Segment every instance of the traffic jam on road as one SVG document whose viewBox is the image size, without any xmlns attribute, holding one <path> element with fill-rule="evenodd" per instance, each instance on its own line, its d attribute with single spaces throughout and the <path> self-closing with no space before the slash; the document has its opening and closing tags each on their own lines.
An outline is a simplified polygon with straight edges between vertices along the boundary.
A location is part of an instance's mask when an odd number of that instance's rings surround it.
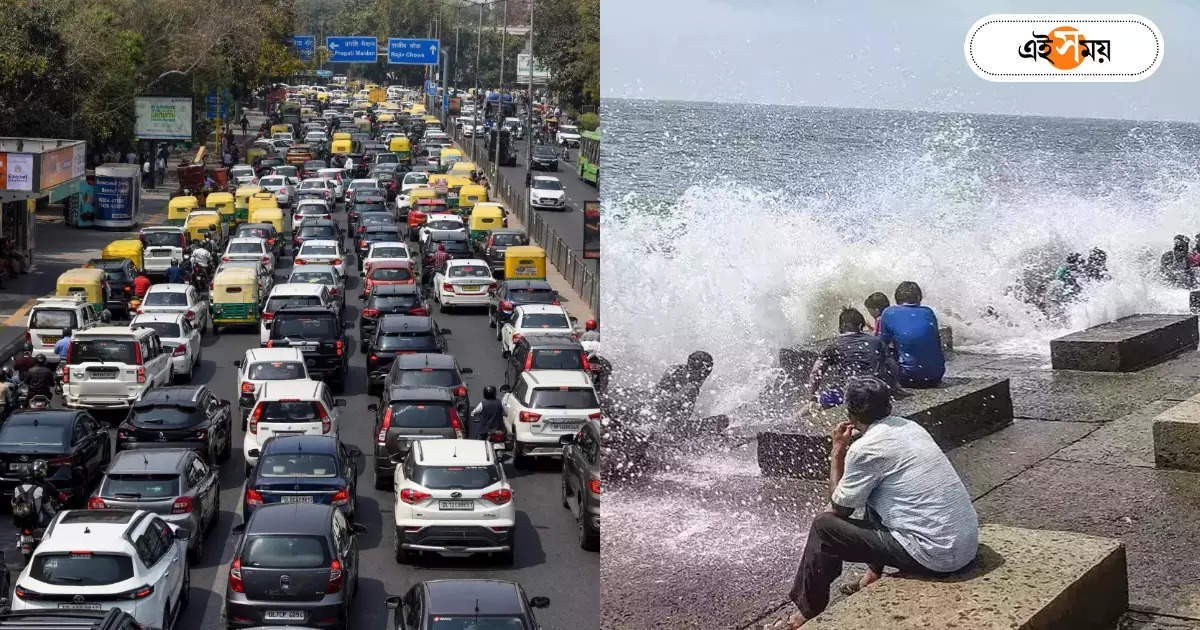
<svg viewBox="0 0 1200 630">
<path fill-rule="evenodd" d="M 351 82 L 338 86 L 295 86 L 241 153 L 249 161 L 230 170 L 227 190 L 177 191 L 165 209 L 165 221 L 110 245 L 85 268 L 68 271 L 28 312 L 26 350 L 3 375 L 20 399 L 0 425 L 0 486 L 11 498 L 14 547 L 1 585 L 13 610 L 123 610 L 144 628 L 518 628 L 599 626 L 600 409 L 592 373 L 598 336 L 594 321 L 578 322 L 547 280 L 546 254 L 521 231 L 507 228 L 509 209 L 489 198 L 476 167 L 424 107 L 419 91 Z M 532 180 L 539 208 L 561 208 L 562 185 L 541 174 Z M 505 123 L 499 108 L 468 135 L 483 135 Z M 464 107 L 486 109 L 484 99 L 466 95 Z"/>
</svg>

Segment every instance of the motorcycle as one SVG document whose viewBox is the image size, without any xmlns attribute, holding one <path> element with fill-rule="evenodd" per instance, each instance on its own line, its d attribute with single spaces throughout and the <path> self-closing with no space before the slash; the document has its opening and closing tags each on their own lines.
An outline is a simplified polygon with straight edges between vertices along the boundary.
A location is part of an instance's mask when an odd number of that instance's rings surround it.
<svg viewBox="0 0 1200 630">
<path fill-rule="evenodd" d="M 46 526 L 59 510 L 66 497 L 62 492 L 48 496 L 42 486 L 27 481 L 23 482 L 14 488 L 13 496 L 10 503 L 13 523 L 17 530 L 17 541 L 16 546 L 22 557 L 22 566 L 27 565 L 36 548 L 41 541 Z"/>
</svg>

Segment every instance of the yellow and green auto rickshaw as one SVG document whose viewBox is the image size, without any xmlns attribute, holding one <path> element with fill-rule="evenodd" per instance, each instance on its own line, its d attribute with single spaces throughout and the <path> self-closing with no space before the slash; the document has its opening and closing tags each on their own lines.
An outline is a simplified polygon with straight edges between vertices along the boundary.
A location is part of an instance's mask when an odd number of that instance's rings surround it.
<svg viewBox="0 0 1200 630">
<path fill-rule="evenodd" d="M 84 296 L 85 300 L 92 305 L 96 313 L 102 312 L 105 307 L 106 297 L 105 293 L 106 277 L 104 270 L 96 268 L 77 268 L 65 271 L 57 279 L 55 296 L 63 297 Z"/>
<path fill-rule="evenodd" d="M 477 163 L 465 160 L 465 155 L 464 158 L 453 162 L 446 171 L 447 174 L 452 175 L 457 175 L 469 177 L 478 169 Z"/>
<path fill-rule="evenodd" d="M 171 198 L 168 205 L 168 210 L 167 225 L 176 226 L 181 226 L 185 225 L 188 215 L 191 211 L 200 207 L 199 201 L 195 196 L 189 195 L 184 195 Z"/>
<path fill-rule="evenodd" d="M 344 140 L 348 141 L 352 140 L 352 136 L 350 132 L 335 132 L 330 140 L 335 141 Z"/>
<path fill-rule="evenodd" d="M 216 331 L 220 326 L 239 325 L 257 325 L 260 317 L 259 284 L 254 270 L 242 267 L 230 267 L 219 270 L 214 276 L 210 293 L 213 326 Z"/>
<path fill-rule="evenodd" d="M 259 185 L 244 185 L 237 188 L 235 192 L 235 222 L 239 224 L 248 221 L 249 215 L 249 200 L 251 196 L 264 190 Z"/>
<path fill-rule="evenodd" d="M 451 169 L 458 163 L 467 159 L 461 150 L 451 147 L 444 147 L 439 155 L 439 170 L 444 173 L 450 173 Z"/>
<path fill-rule="evenodd" d="M 412 158 L 411 145 L 410 138 L 403 136 L 398 136 L 393 138 L 389 142 L 389 151 L 395 154 L 398 160 L 401 164 L 411 164 Z"/>
<path fill-rule="evenodd" d="M 417 206 L 417 201 L 423 199 L 434 199 L 438 198 L 438 193 L 431 187 L 427 186 L 423 187 L 415 188 L 409 191 L 409 202 L 410 208 Z"/>
<path fill-rule="evenodd" d="M 469 216 L 472 210 L 477 203 L 485 203 L 488 201 L 486 188 L 478 184 L 468 183 L 461 186 L 458 195 L 458 202 L 460 215 Z"/>
<path fill-rule="evenodd" d="M 236 207 L 234 195 L 227 192 L 214 192 L 208 194 L 205 201 L 206 208 L 217 209 L 222 223 L 226 231 L 230 231 L 237 224 L 236 215 Z"/>
<path fill-rule="evenodd" d="M 503 228 L 504 217 L 502 209 L 496 205 L 488 204 L 481 204 L 473 207 L 469 222 L 470 236 L 472 240 L 482 240 L 487 238 L 488 232 Z"/>
<path fill-rule="evenodd" d="M 276 124 L 271 126 L 270 131 L 272 136 L 277 133 L 287 133 L 289 134 L 294 133 L 290 124 Z"/>
<path fill-rule="evenodd" d="M 284 228 L 284 218 L 283 211 L 276 206 L 263 206 L 253 208 L 250 213 L 250 223 L 269 223 L 274 226 L 277 233 L 282 235 Z"/>
<path fill-rule="evenodd" d="M 340 139 L 331 141 L 330 149 L 330 153 L 334 155 L 345 155 L 353 152 L 353 142 L 348 139 Z"/>
<path fill-rule="evenodd" d="M 193 211 L 188 218 L 185 228 L 189 242 L 203 239 L 206 233 L 219 247 L 224 248 L 227 233 L 222 224 L 219 211 L 206 209 Z"/>
<path fill-rule="evenodd" d="M 533 246 L 509 246 L 505 253 L 505 279 L 535 279 L 542 280 L 546 279 L 546 254 L 544 248 Z"/>
<path fill-rule="evenodd" d="M 460 192 L 463 187 L 473 184 L 469 177 L 457 175 L 446 175 L 447 189 L 447 193 L 446 197 L 448 206 L 455 209 L 459 208 L 461 195 Z"/>
<path fill-rule="evenodd" d="M 102 249 L 100 258 L 105 259 L 120 258 L 129 259 L 138 270 L 144 269 L 143 243 L 138 239 L 122 239 L 111 242 Z"/>
<path fill-rule="evenodd" d="M 261 208 L 278 208 L 278 202 L 274 192 L 263 190 L 250 196 L 248 203 L 248 217 L 250 222 L 255 222 L 253 219 L 254 210 Z"/>
</svg>

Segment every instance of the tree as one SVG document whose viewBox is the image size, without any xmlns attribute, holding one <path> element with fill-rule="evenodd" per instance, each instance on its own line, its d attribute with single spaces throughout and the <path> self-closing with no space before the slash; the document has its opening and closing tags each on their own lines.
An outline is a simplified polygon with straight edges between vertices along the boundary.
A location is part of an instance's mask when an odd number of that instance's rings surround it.
<svg viewBox="0 0 1200 630">
<path fill-rule="evenodd" d="M 535 0 L 534 41 L 534 56 L 549 69 L 551 74 L 550 88 L 561 95 L 569 108 L 579 111 L 588 110 L 594 111 L 599 104 L 599 71 L 600 57 L 599 34 L 599 0 Z"/>
</svg>

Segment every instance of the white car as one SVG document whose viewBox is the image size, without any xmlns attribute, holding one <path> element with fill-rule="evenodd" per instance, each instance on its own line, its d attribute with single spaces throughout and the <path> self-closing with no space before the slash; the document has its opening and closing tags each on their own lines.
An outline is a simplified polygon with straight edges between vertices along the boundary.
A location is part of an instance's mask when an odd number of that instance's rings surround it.
<svg viewBox="0 0 1200 630">
<path fill-rule="evenodd" d="M 347 275 L 346 254 L 343 250 L 340 241 L 327 239 L 306 240 L 295 254 L 295 265 L 317 264 L 330 265 L 335 268 L 340 276 L 345 279 Z"/>
<path fill-rule="evenodd" d="M 256 183 L 257 177 L 253 167 L 248 165 L 236 165 L 230 169 L 229 177 L 234 181 L 237 186 L 251 185 Z"/>
<path fill-rule="evenodd" d="M 489 302 L 489 291 L 498 286 L 486 261 L 478 259 L 451 259 L 446 262 L 445 267 L 434 272 L 432 283 L 435 299 L 443 312 L 452 307 L 474 307 L 487 306 Z"/>
<path fill-rule="evenodd" d="M 317 177 L 312 177 L 301 182 L 296 192 L 298 202 L 305 199 L 314 198 L 312 195 L 318 195 L 316 198 L 332 204 L 336 202 L 335 196 L 336 190 L 336 186 L 328 179 Z"/>
<path fill-rule="evenodd" d="M 449 232 L 466 232 L 467 227 L 462 217 L 456 214 L 444 213 L 434 213 L 428 215 L 426 223 L 421 226 L 418 233 L 418 239 L 423 247 L 427 245 L 431 237 L 443 235 Z"/>
<path fill-rule="evenodd" d="M 304 142 L 311 145 L 319 145 L 324 143 L 327 141 L 327 137 L 325 133 L 321 131 L 310 131 L 305 135 Z"/>
<path fill-rule="evenodd" d="M 587 420 L 602 417 L 590 374 L 580 370 L 528 370 L 520 373 L 515 385 L 510 391 L 507 386 L 502 387 L 505 424 L 516 468 L 529 467 L 530 457 L 562 457 L 561 437 L 578 431 Z"/>
<path fill-rule="evenodd" d="M 85 296 L 75 295 L 71 296 L 39 298 L 29 312 L 25 322 L 27 340 L 34 346 L 31 354 L 45 356 L 49 365 L 57 364 L 61 359 L 54 351 L 54 346 L 62 337 L 62 330 L 79 331 L 96 326 L 103 325 L 102 317 L 87 300 Z"/>
<path fill-rule="evenodd" d="M 180 618 L 188 598 L 190 574 L 187 557 L 188 531 L 171 524 L 154 514 L 143 510 L 98 509 L 94 510 L 63 510 L 53 518 L 30 560 L 16 579 L 11 606 L 12 611 L 77 609 L 101 611 L 115 607 L 133 616 L 142 628 L 172 628 Z"/>
<path fill-rule="evenodd" d="M 350 183 L 346 190 L 346 199 L 349 203 L 353 198 L 353 195 L 357 192 L 368 191 L 382 196 L 384 191 L 379 185 L 378 181 L 374 179 L 353 179 Z"/>
<path fill-rule="evenodd" d="M 202 344 L 201 333 L 183 314 L 173 313 L 144 313 L 134 317 L 129 326 L 134 329 L 143 328 L 151 329 L 157 333 L 164 348 L 171 353 L 174 376 L 190 382 L 195 368 L 200 361 Z"/>
<path fill-rule="evenodd" d="M 573 334 L 574 328 L 570 317 L 562 305 L 544 304 L 528 304 L 517 306 L 510 317 L 497 332 L 504 355 L 507 357 L 521 337 L 539 334 Z"/>
<path fill-rule="evenodd" d="M 258 261 L 269 270 L 273 272 L 275 265 L 273 250 L 264 238 L 257 237 L 236 237 L 230 239 L 225 251 L 221 258 L 221 262 L 242 261 Z"/>
<path fill-rule="evenodd" d="M 182 260 L 184 250 L 190 240 L 183 226 L 163 226 L 148 226 L 141 229 L 139 235 L 144 247 L 143 254 L 144 270 L 149 274 L 162 275 L 170 266 L 172 260 Z"/>
<path fill-rule="evenodd" d="M 342 201 L 344 198 L 344 170 L 337 168 L 325 168 L 317 170 L 317 177 L 329 180 L 334 184 L 334 193 L 335 201 Z"/>
<path fill-rule="evenodd" d="M 180 283 L 169 283 L 165 284 L 155 284 L 150 287 L 137 311 L 138 316 L 144 313 L 174 313 L 183 314 L 188 320 L 193 322 L 196 328 L 202 332 L 211 327 L 211 316 L 208 299 L 201 296 L 192 285 Z"/>
<path fill-rule="evenodd" d="M 283 207 L 289 206 L 296 199 L 296 187 L 299 182 L 294 178 L 278 175 L 272 175 L 260 178 L 259 185 L 266 191 L 274 193 L 278 204 Z"/>
<path fill-rule="evenodd" d="M 549 176 L 534 176 L 529 191 L 530 206 L 541 209 L 566 209 L 565 190 L 561 182 L 557 177 Z"/>
<path fill-rule="evenodd" d="M 330 294 L 326 285 L 307 283 L 301 283 L 291 284 L 285 283 L 273 286 L 262 308 L 260 323 L 260 345 L 265 346 L 270 336 L 270 329 L 274 314 L 279 308 L 286 306 L 322 306 L 332 309 L 338 309 L 339 305 Z"/>
<path fill-rule="evenodd" d="M 515 508 L 512 490 L 501 463 L 490 442 L 480 440 L 428 439 L 415 441 L 403 464 L 396 466 L 394 478 L 394 520 L 397 545 L 395 552 L 397 562 L 404 563 L 411 561 L 416 553 L 426 551 L 440 554 L 485 553 L 498 555 L 503 563 L 511 563 L 514 555 Z M 463 535 L 454 533 L 465 530 L 472 532 L 464 544 L 449 544 L 449 540 Z"/>
<path fill-rule="evenodd" d="M 368 273 L 373 263 L 384 261 L 405 261 L 414 262 L 416 254 L 408 246 L 407 242 L 391 241 L 377 241 L 371 243 L 368 251 L 362 262 L 362 270 L 364 274 Z"/>
<path fill-rule="evenodd" d="M 246 428 L 246 420 L 252 410 L 264 383 L 278 381 L 307 381 L 309 377 L 302 350 L 298 348 L 253 348 L 246 350 L 243 360 L 233 362 L 237 369 L 236 386 L 239 393 L 239 406 L 243 432 Z"/>
<path fill-rule="evenodd" d="M 576 147 L 580 146 L 581 138 L 578 127 L 574 125 L 559 125 L 556 135 L 556 144 L 568 147 Z"/>
<path fill-rule="evenodd" d="M 401 193 L 406 193 L 413 189 L 427 186 L 429 178 L 429 174 L 425 172 L 413 171 L 404 174 L 401 184 Z"/>
<path fill-rule="evenodd" d="M 292 217 L 292 226 L 299 226 L 306 218 L 328 219 L 332 220 L 333 213 L 332 206 L 332 202 L 314 199 L 306 199 L 299 202 Z"/>
<path fill-rule="evenodd" d="M 282 380 L 265 382 L 259 391 L 257 400 L 247 420 L 247 429 L 244 435 L 243 449 L 247 476 L 257 461 L 263 444 L 272 436 L 278 434 L 332 435 L 337 437 L 339 432 L 339 408 L 345 406 L 345 400 L 332 398 L 331 392 L 323 381 Z"/>
<path fill-rule="evenodd" d="M 127 409 L 152 387 L 170 385 L 173 379 L 173 365 L 170 352 L 165 349 L 155 331 L 144 329 L 135 330 L 124 326 L 100 326 L 77 332 L 72 336 L 68 364 L 63 370 L 63 397 L 67 406 L 73 408 Z"/>
</svg>

